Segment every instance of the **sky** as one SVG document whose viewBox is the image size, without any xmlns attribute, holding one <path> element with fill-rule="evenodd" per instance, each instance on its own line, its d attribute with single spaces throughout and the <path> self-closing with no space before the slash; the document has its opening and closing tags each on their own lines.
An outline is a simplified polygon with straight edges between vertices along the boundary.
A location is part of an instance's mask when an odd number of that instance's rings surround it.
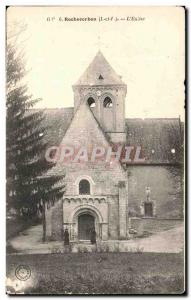
<svg viewBox="0 0 191 300">
<path fill-rule="evenodd" d="M 125 100 L 126 110 L 126 117 L 133 118 L 175 118 L 180 116 L 184 121 L 184 66 L 185 45 L 184 28 L 184 9 L 180 7 L 93 7 L 16 7 L 9 7 L 7 11 L 7 24 L 12 26 L 15 22 L 27 23 L 27 29 L 20 37 L 25 54 L 26 66 L 29 71 L 25 79 L 34 98 L 42 98 L 37 107 L 54 108 L 73 107 L 73 94 L 72 87 L 88 66 L 99 49 L 117 73 L 122 76 L 122 80 L 127 84 L 127 95 Z M 84 17 L 96 18 L 96 21 L 64 21 L 65 17 L 86 18 Z M 123 20 L 128 17 L 141 17 L 141 21 Z M 107 19 L 99 21 L 100 17 Z"/>
</svg>

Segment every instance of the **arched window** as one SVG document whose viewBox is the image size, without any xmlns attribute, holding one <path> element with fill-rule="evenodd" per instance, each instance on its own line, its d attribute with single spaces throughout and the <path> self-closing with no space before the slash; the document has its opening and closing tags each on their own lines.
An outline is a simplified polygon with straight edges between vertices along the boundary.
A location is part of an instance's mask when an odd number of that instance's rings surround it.
<svg viewBox="0 0 191 300">
<path fill-rule="evenodd" d="M 82 179 L 79 183 L 79 194 L 85 194 L 90 195 L 90 184 L 88 180 L 84 179 Z"/>
<path fill-rule="evenodd" d="M 111 108 L 113 105 L 111 98 L 107 96 L 104 100 L 103 105 L 105 108 Z"/>
<path fill-rule="evenodd" d="M 91 106 L 91 108 L 94 107 L 95 107 L 95 101 L 93 97 L 89 97 L 87 101 L 87 102 L 90 108 Z"/>
</svg>

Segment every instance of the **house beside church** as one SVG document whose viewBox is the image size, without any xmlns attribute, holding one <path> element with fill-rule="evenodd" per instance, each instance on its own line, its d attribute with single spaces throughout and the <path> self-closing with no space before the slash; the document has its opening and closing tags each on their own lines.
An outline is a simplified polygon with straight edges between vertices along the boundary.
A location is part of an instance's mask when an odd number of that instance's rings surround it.
<svg viewBox="0 0 191 300">
<path fill-rule="evenodd" d="M 119 160 L 111 160 L 101 159 L 97 160 L 83 159 L 83 151 L 75 162 L 70 158 L 58 161 L 52 169 L 50 174 L 63 175 L 66 186 L 66 191 L 62 199 L 46 212 L 47 230 L 47 236 L 55 240 L 62 239 L 64 228 L 69 230 L 70 240 L 76 241 L 83 240 L 89 240 L 91 231 L 94 227 L 98 238 L 102 240 L 124 240 L 129 238 L 129 218 L 136 217 L 147 219 L 180 219 L 183 215 L 182 169 L 183 149 L 183 125 L 179 118 L 175 119 L 125 119 L 125 106 L 129 104 L 126 99 L 127 87 L 120 77 L 113 69 L 99 50 L 99 52 L 77 82 L 73 85 L 74 101 L 74 108 L 52 109 L 45 110 L 45 125 L 49 125 L 48 139 L 50 147 L 59 146 L 59 150 L 65 147 L 73 147 L 76 151 L 82 148 L 87 150 L 88 155 L 95 146 L 110 150 L 115 145 L 141 147 L 146 160 L 140 163 L 132 160 L 127 163 L 123 163 Z"/>
</svg>

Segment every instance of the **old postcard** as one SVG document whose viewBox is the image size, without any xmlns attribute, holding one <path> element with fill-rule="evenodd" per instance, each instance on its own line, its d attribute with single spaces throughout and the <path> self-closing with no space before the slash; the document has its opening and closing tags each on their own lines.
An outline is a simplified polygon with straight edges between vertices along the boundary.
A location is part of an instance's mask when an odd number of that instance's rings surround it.
<svg viewBox="0 0 191 300">
<path fill-rule="evenodd" d="M 148 7 L 54 6 L 9 6 L 6 12 L 7 52 L 6 65 L 7 92 L 6 103 L 7 113 L 6 117 L 7 195 L 7 231 L 7 266 L 6 289 L 8 294 L 29 294 L 108 295 L 181 294 L 185 293 L 185 222 L 184 213 L 185 201 L 184 188 L 185 74 L 185 8 L 172 6 Z"/>
</svg>

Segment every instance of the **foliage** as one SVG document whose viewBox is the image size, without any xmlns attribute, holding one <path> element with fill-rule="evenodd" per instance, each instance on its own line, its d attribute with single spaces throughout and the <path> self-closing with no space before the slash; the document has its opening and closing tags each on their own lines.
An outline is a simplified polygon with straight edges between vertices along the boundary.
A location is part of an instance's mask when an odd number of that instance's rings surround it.
<svg viewBox="0 0 191 300">
<path fill-rule="evenodd" d="M 25 217 L 40 215 L 45 212 L 45 205 L 53 205 L 55 201 L 61 198 L 64 192 L 63 175 L 57 176 L 47 175 L 54 165 L 46 161 L 45 156 L 45 152 L 48 146 L 45 138 L 47 129 L 43 125 L 44 116 L 42 111 L 32 109 L 41 99 L 35 99 L 29 94 L 27 84 L 23 81 L 26 73 L 23 51 L 19 52 L 19 48 L 17 44 L 18 34 L 9 34 L 7 38 L 7 97 L 6 106 L 7 110 L 6 117 L 6 126 L 7 130 L 6 141 L 7 171 L 7 201 L 8 209 L 13 208 L 17 211 L 18 215 Z M 22 28 L 19 33 L 21 35 Z"/>
</svg>

